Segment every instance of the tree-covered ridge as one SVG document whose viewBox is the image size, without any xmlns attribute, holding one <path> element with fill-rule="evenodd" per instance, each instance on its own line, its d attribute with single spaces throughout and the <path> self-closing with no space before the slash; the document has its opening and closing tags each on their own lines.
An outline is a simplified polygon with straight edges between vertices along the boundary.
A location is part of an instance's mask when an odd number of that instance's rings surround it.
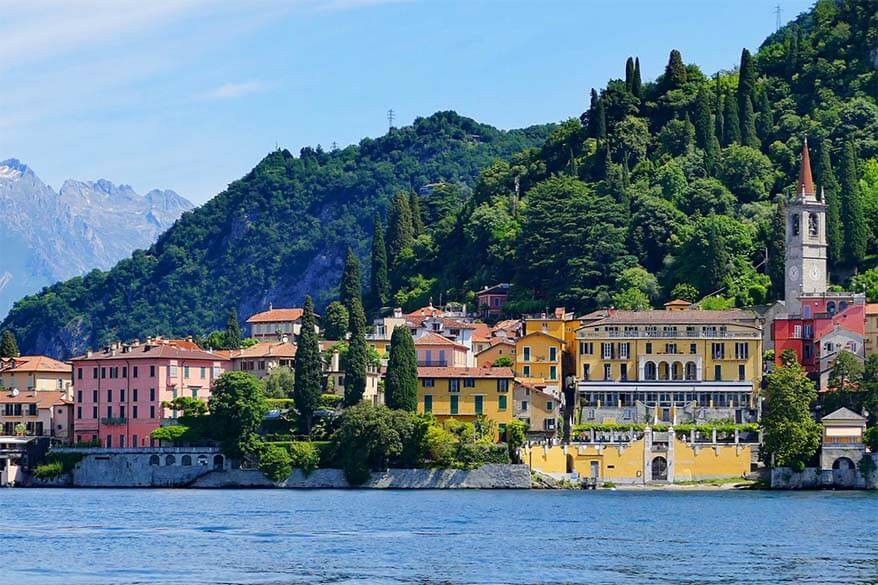
<svg viewBox="0 0 878 585">
<path fill-rule="evenodd" d="M 803 140 L 808 137 L 818 185 L 827 198 L 832 280 L 838 284 L 874 264 L 878 246 L 878 75 L 869 54 L 878 37 L 878 17 L 868 2 L 821 0 L 812 10 L 771 37 L 755 55 L 744 49 L 738 67 L 709 76 L 673 49 L 663 74 L 652 82 L 641 79 L 639 58 L 627 60 L 624 79 L 613 79 L 600 91 L 592 90 L 587 111 L 559 127 L 541 148 L 526 151 L 486 169 L 461 212 L 434 220 L 427 214 L 425 232 L 394 258 L 388 233 L 388 261 L 398 267 L 392 285 L 396 302 L 413 307 L 430 297 L 463 300 L 486 284 L 508 280 L 518 286 L 510 312 L 540 309 L 557 302 L 582 311 L 608 304 L 635 309 L 680 295 L 696 299 L 717 294 L 706 302 L 717 307 L 758 304 L 783 295 L 784 218 L 779 204 L 795 195 Z"/>
<path fill-rule="evenodd" d="M 480 171 L 497 158 L 503 158 L 544 141 L 553 126 L 538 126 L 521 130 L 501 131 L 450 112 L 442 112 L 416 120 L 412 126 L 392 129 L 387 135 L 332 152 L 305 147 L 297 158 L 284 149 L 269 154 L 252 171 L 197 210 L 187 213 L 148 250 L 138 251 L 106 272 L 94 271 L 85 276 L 58 283 L 18 302 L 1 326 L 15 331 L 24 351 L 67 356 L 114 338 L 127 339 L 149 335 L 205 334 L 223 325 L 231 307 L 244 317 L 265 308 L 270 300 L 277 306 L 301 304 L 306 294 L 313 293 L 319 309 L 332 297 L 349 245 L 361 259 L 369 255 L 374 215 L 386 216 L 390 200 L 397 192 L 410 192 L 426 185 L 447 185 L 459 200 L 441 202 L 456 208 L 469 192 Z"/>
</svg>

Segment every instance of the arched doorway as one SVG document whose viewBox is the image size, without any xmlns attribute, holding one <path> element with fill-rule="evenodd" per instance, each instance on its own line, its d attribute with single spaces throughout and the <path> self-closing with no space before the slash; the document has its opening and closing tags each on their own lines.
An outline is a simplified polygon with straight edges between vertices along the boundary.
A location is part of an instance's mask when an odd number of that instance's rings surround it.
<svg viewBox="0 0 878 585">
<path fill-rule="evenodd" d="M 644 375 L 646 380 L 657 380 L 656 369 L 656 363 L 649 361 L 645 365 L 645 371 Z"/>
<path fill-rule="evenodd" d="M 695 362 L 689 361 L 686 365 L 686 381 L 695 381 L 697 378 L 697 367 Z"/>
<path fill-rule="evenodd" d="M 668 478 L 668 467 L 667 460 L 662 456 L 658 456 L 653 459 L 651 463 L 651 479 L 654 481 L 666 481 Z"/>
<path fill-rule="evenodd" d="M 224 457 L 221 455 L 215 455 L 213 459 L 214 469 L 216 471 L 222 471 L 224 468 Z"/>
<path fill-rule="evenodd" d="M 833 484 L 837 487 L 855 487 L 857 479 L 857 469 L 855 463 L 850 459 L 846 457 L 840 457 L 833 462 Z"/>
</svg>

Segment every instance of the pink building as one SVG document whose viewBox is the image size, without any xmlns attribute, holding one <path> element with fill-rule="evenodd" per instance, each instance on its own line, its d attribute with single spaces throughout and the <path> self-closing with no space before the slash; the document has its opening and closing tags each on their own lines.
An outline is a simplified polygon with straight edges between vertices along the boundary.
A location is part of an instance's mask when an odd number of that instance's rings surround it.
<svg viewBox="0 0 878 585">
<path fill-rule="evenodd" d="M 162 407 L 163 402 L 184 396 L 207 401 L 215 380 L 230 367 L 230 360 L 211 352 L 172 345 L 167 342 L 149 342 L 142 344 L 136 342 L 131 344 L 115 343 L 99 353 L 90 352 L 73 360 L 75 410 L 74 415 L 74 438 L 76 442 L 98 439 L 102 446 L 116 448 L 149 446 L 154 444 L 150 438 L 150 433 L 161 425 L 162 420 L 175 418 L 176 412 Z"/>
<path fill-rule="evenodd" d="M 414 343 L 416 350 L 418 367 L 466 367 L 470 348 L 454 342 L 436 333 L 427 330 L 414 339 Z"/>
</svg>

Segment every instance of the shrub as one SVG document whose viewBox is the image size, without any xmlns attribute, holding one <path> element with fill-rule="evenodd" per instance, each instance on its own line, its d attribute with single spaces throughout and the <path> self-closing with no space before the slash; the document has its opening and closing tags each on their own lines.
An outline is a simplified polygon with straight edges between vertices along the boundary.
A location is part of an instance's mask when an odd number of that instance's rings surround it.
<svg viewBox="0 0 878 585">
<path fill-rule="evenodd" d="M 286 410 L 294 408 L 294 400 L 290 398 L 266 398 L 265 402 L 268 410 Z"/>
<path fill-rule="evenodd" d="M 155 429 L 150 433 L 150 437 L 153 439 L 165 442 L 176 443 L 184 438 L 189 430 L 187 426 L 179 424 L 174 424 L 176 425 L 165 426 Z"/>
<path fill-rule="evenodd" d="M 259 469 L 266 477 L 275 482 L 279 482 L 289 477 L 292 472 L 292 460 L 288 450 L 277 444 L 266 443 L 262 445 L 259 451 Z"/>
<path fill-rule="evenodd" d="M 84 453 L 58 453 L 50 452 L 46 458 L 46 462 L 35 467 L 33 475 L 40 479 L 51 479 L 56 478 L 68 473 L 72 472 L 77 463 L 84 457 Z"/>
<path fill-rule="evenodd" d="M 319 404 L 320 408 L 330 409 L 334 409 L 340 406 L 343 400 L 342 396 L 334 394 L 329 394 L 325 393 L 320 395 Z"/>
<path fill-rule="evenodd" d="M 33 472 L 33 476 L 39 479 L 53 479 L 62 476 L 64 472 L 62 463 L 59 461 L 52 461 L 54 462 L 45 463 L 37 466 Z"/>
<path fill-rule="evenodd" d="M 292 467 L 301 469 L 306 476 L 318 467 L 320 460 L 320 452 L 311 442 L 293 442 L 287 448 L 290 456 Z"/>
<path fill-rule="evenodd" d="M 437 466 L 450 466 L 454 459 L 457 441 L 454 435 L 443 427 L 433 425 L 428 428 L 425 440 L 426 446 L 426 454 Z"/>
</svg>

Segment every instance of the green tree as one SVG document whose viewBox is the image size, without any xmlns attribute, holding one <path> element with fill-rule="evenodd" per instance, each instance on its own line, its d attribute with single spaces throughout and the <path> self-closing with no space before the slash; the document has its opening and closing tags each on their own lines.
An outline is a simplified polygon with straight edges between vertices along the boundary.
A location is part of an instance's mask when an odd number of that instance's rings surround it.
<svg viewBox="0 0 878 585">
<path fill-rule="evenodd" d="M 616 125 L 610 138 L 613 153 L 618 155 L 620 160 L 627 160 L 631 163 L 638 161 L 645 156 L 650 139 L 648 125 L 645 119 L 632 116 L 628 116 Z"/>
<path fill-rule="evenodd" d="M 414 239 L 414 231 L 408 199 L 404 193 L 397 193 L 393 201 L 388 220 L 387 251 L 390 267 L 395 268 L 399 262 L 402 251 L 411 246 Z"/>
<path fill-rule="evenodd" d="M 363 307 L 358 299 L 354 299 L 350 319 L 350 336 L 348 350 L 345 355 L 344 364 L 344 406 L 351 406 L 360 402 L 365 392 L 367 379 L 368 351 L 366 339 L 366 325 Z"/>
<path fill-rule="evenodd" d="M 765 403 L 761 425 L 763 430 L 763 450 L 776 467 L 786 466 L 802 469 L 814 455 L 819 447 L 820 435 L 820 425 L 811 418 L 810 405 L 818 398 L 814 385 L 794 357 L 787 354 L 782 360 L 784 364 L 766 376 Z"/>
<path fill-rule="evenodd" d="M 767 242 L 768 256 L 767 273 L 771 280 L 772 297 L 779 299 L 785 295 L 785 262 L 786 214 L 782 203 L 778 202 L 774 207 L 774 211 L 772 215 Z"/>
<path fill-rule="evenodd" d="M 633 94 L 634 75 L 635 67 L 633 58 L 629 57 L 626 61 L 625 80 L 626 89 Z"/>
<path fill-rule="evenodd" d="M 272 444 L 263 444 L 259 450 L 259 469 L 267 478 L 274 482 L 280 482 L 288 478 L 293 470 L 292 460 L 288 451 L 283 446 Z"/>
<path fill-rule="evenodd" d="M 350 248 L 348 248 L 345 264 L 339 287 L 339 299 L 350 315 L 350 313 L 355 299 L 362 303 L 360 278 L 360 272 L 359 261 Z"/>
<path fill-rule="evenodd" d="M 840 170 L 841 176 L 841 213 L 843 232 L 843 255 L 846 264 L 857 267 L 864 259 L 866 254 L 868 233 L 867 226 L 864 215 L 863 199 L 859 189 L 859 183 L 857 173 L 855 148 L 852 141 L 848 141 L 843 151 Z"/>
<path fill-rule="evenodd" d="M 878 269 L 872 268 L 856 275 L 852 279 L 850 288 L 855 292 L 865 292 L 869 303 L 878 303 Z"/>
<path fill-rule="evenodd" d="M 319 402 L 322 389 L 322 372 L 321 359 L 318 340 L 315 330 L 315 319 L 313 303 L 310 296 L 306 296 L 305 300 L 301 326 L 294 366 L 294 399 L 299 415 L 300 430 L 305 433 L 310 433 L 313 421 L 313 413 L 319 406 Z"/>
<path fill-rule="evenodd" d="M 236 309 L 233 307 L 228 314 L 226 331 L 225 334 L 226 349 L 239 349 L 241 346 L 241 330 L 238 321 Z"/>
<path fill-rule="evenodd" d="M 268 398 L 273 398 L 277 399 L 286 398 L 292 398 L 294 391 L 294 375 L 292 370 L 288 367 L 276 367 L 271 370 L 264 380 L 265 389 L 265 393 Z"/>
<path fill-rule="evenodd" d="M 732 215 L 736 201 L 734 196 L 720 181 L 710 178 L 700 178 L 691 182 L 679 197 L 675 198 L 674 202 L 679 209 L 690 216 L 700 215 L 704 216 L 713 214 Z"/>
<path fill-rule="evenodd" d="M 752 101 L 755 96 L 756 73 L 751 54 L 745 47 L 742 51 L 739 70 L 739 81 L 737 91 L 737 100 L 742 116 L 742 129 L 746 125 L 743 118 L 747 99 L 751 99 L 751 113 L 752 111 Z"/>
<path fill-rule="evenodd" d="M 728 146 L 732 144 L 740 144 L 742 136 L 741 132 L 739 116 L 739 109 L 736 100 L 727 96 L 723 101 L 724 106 L 723 115 L 723 145 Z"/>
<path fill-rule="evenodd" d="M 387 251 L 384 238 L 383 229 L 380 216 L 376 213 L 373 223 L 373 235 L 371 251 L 371 285 L 370 290 L 372 303 L 377 308 L 383 307 L 389 300 L 390 289 L 388 275 L 388 266 Z"/>
<path fill-rule="evenodd" d="M 719 73 L 715 74 L 714 106 L 713 110 L 714 112 L 715 136 L 725 144 L 724 140 L 726 136 L 724 125 L 724 113 L 723 90 Z"/>
<path fill-rule="evenodd" d="M 758 112 L 756 124 L 757 128 L 757 134 L 763 143 L 768 144 L 771 140 L 774 134 L 774 120 L 772 108 L 769 99 L 767 89 L 763 89 L 759 94 L 758 101 Z"/>
<path fill-rule="evenodd" d="M 868 424 L 873 427 L 878 423 L 878 354 L 871 353 L 867 358 L 864 365 L 861 386 L 862 406 L 868 413 Z M 878 448 L 873 447 L 873 452 L 878 452 Z"/>
<path fill-rule="evenodd" d="M 409 204 L 412 220 L 413 235 L 416 237 L 423 233 L 424 229 L 424 225 L 422 213 L 420 207 L 420 200 L 417 192 L 411 191 L 409 195 Z"/>
<path fill-rule="evenodd" d="M 515 362 L 508 356 L 504 355 L 496 358 L 490 367 L 513 367 Z"/>
<path fill-rule="evenodd" d="M 322 321 L 324 329 L 323 332 L 326 339 L 333 340 L 340 340 L 344 339 L 349 327 L 349 314 L 347 308 L 339 301 L 334 301 L 326 307 Z"/>
<path fill-rule="evenodd" d="M 837 390 L 844 391 L 852 384 L 860 384 L 864 371 L 863 365 L 855 355 L 848 351 L 842 350 L 837 355 L 830 372 L 829 382 L 829 386 Z"/>
<path fill-rule="evenodd" d="M 595 132 L 594 136 L 599 139 L 604 139 L 607 135 L 606 107 L 603 99 L 599 99 L 597 103 L 595 118 Z"/>
<path fill-rule="evenodd" d="M 681 53 L 675 49 L 670 52 L 669 61 L 666 67 L 662 80 L 661 87 L 663 92 L 681 88 L 688 81 L 688 75 L 686 67 L 682 60 Z"/>
<path fill-rule="evenodd" d="M 15 336 L 12 331 L 7 329 L 3 331 L 2 336 L 0 339 L 0 357 L 5 358 L 11 358 L 20 356 L 18 345 Z"/>
<path fill-rule="evenodd" d="M 752 202 L 766 199 L 773 184 L 773 167 L 769 158 L 754 148 L 734 144 L 725 149 L 720 167 L 720 178 L 730 191 L 736 195 L 741 202 Z"/>
<path fill-rule="evenodd" d="M 670 297 L 670 300 L 676 300 L 678 299 L 687 301 L 693 303 L 699 300 L 700 296 L 698 289 L 694 286 L 688 283 L 683 282 L 677 284 L 672 290 Z"/>
<path fill-rule="evenodd" d="M 396 327 L 392 333 L 387 370 L 385 380 L 385 402 L 391 409 L 399 409 L 414 412 L 417 408 L 417 387 L 418 379 L 416 351 L 412 336 L 407 327 Z"/>
<path fill-rule="evenodd" d="M 830 266 L 838 266 L 842 258 L 843 237 L 841 219 L 841 210 L 840 187 L 833 171 L 830 156 L 829 142 L 825 140 L 820 144 L 819 155 L 814 170 L 814 177 L 821 192 L 826 206 L 826 225 L 827 253 Z"/>
<path fill-rule="evenodd" d="M 761 148 L 761 144 L 756 129 L 756 118 L 752 102 L 748 95 L 744 100 L 743 108 L 741 112 L 741 140 L 744 145 L 757 149 Z"/>
<path fill-rule="evenodd" d="M 613 306 L 618 309 L 625 310 L 646 310 L 650 308 L 650 301 L 648 296 L 642 291 L 636 288 L 629 288 L 614 294 L 612 298 Z"/>
<path fill-rule="evenodd" d="M 640 66 L 639 57 L 635 58 L 633 81 L 632 82 L 631 93 L 638 98 L 642 98 L 642 83 Z"/>
<path fill-rule="evenodd" d="M 209 406 L 214 437 L 220 440 L 224 452 L 229 456 L 238 458 L 254 452 L 259 443 L 258 433 L 267 410 L 262 382 L 248 373 L 236 371 L 225 373 L 216 380 L 209 402 Z"/>
<path fill-rule="evenodd" d="M 695 113 L 694 117 L 695 135 L 698 146 L 706 151 L 711 145 L 712 140 L 715 135 L 714 131 L 714 127 L 711 116 L 711 111 L 709 94 L 705 85 L 698 92 L 695 104 Z"/>
</svg>

